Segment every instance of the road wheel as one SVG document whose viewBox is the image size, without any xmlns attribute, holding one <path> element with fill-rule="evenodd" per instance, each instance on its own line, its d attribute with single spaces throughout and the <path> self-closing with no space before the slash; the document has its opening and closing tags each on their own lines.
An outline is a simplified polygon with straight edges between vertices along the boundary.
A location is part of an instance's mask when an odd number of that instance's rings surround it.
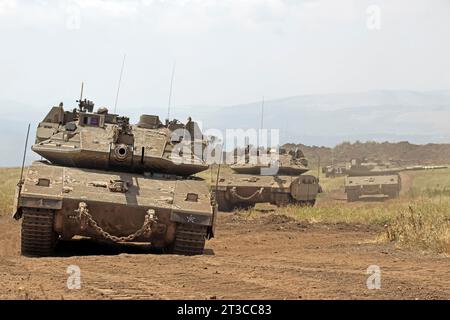
<svg viewBox="0 0 450 320">
<path fill-rule="evenodd" d="M 297 201 L 296 203 L 301 206 L 306 207 L 313 207 L 315 204 L 315 200 L 304 200 L 300 201 Z"/>
<path fill-rule="evenodd" d="M 207 227 L 189 224 L 179 224 L 176 231 L 174 244 L 173 245 L 173 253 L 181 255 L 199 255 L 203 254 L 206 239 L 207 235 Z"/>
<path fill-rule="evenodd" d="M 297 205 L 303 207 L 313 207 L 315 205 L 316 199 L 310 200 L 296 200 L 292 197 L 290 197 L 289 203 L 292 204 Z"/>
<path fill-rule="evenodd" d="M 23 208 L 23 218 L 21 232 L 21 253 L 25 256 L 33 256 L 37 257 L 42 256 L 51 256 L 54 252 L 57 240 L 57 234 L 53 231 L 54 212 L 50 210 L 36 209 L 29 209 Z"/>
<path fill-rule="evenodd" d="M 255 204 L 251 203 L 238 203 L 234 205 L 234 208 L 240 210 L 248 210 L 246 211 L 253 209 L 255 206 Z"/>
</svg>

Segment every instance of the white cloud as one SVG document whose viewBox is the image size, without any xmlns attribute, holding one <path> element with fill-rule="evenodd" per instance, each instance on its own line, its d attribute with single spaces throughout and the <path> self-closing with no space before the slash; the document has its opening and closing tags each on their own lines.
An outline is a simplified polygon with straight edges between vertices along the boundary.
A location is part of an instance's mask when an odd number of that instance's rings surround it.
<svg viewBox="0 0 450 320">
<path fill-rule="evenodd" d="M 353 19 L 355 15 L 354 0 L 344 0 L 340 1 L 328 0 L 305 0 L 301 1 L 279 0 L 131 0 L 127 1 L 113 0 L 65 0 L 56 2 L 43 0 L 30 1 L 0 0 L 0 15 L 14 17 L 14 25 L 19 28 L 21 24 L 30 25 L 34 23 L 40 26 L 44 23 L 61 23 L 61 19 L 65 19 L 68 9 L 75 6 L 79 8 L 83 18 L 94 22 L 99 18 L 99 23 L 103 23 L 104 19 L 129 18 L 139 18 L 144 21 L 156 22 L 161 30 L 169 30 L 200 29 L 226 22 L 242 28 L 257 29 L 265 25 L 278 24 L 284 24 L 289 19 L 296 23 L 314 23 L 335 20 L 344 20 Z M 13 21 L 3 20 L 0 25 Z"/>
<path fill-rule="evenodd" d="M 105 0 L 73 0 L 69 2 L 71 2 L 79 6 L 81 10 L 91 11 L 95 11 L 98 15 L 105 15 L 114 17 L 133 16 L 137 14 L 138 8 L 142 2 L 140 1 L 127 1 Z"/>
<path fill-rule="evenodd" d="M 91 77 L 89 87 L 105 100 L 116 85 L 116 72 L 110 67 L 120 64 L 123 53 L 127 52 L 126 79 L 122 92 L 138 103 L 146 99 L 144 93 L 151 88 L 152 98 L 161 97 L 155 104 L 166 104 L 168 80 L 173 59 L 177 60 L 177 87 L 174 99 L 181 104 L 229 104 L 250 101 L 263 94 L 274 97 L 307 93 L 314 93 L 406 88 L 424 90 L 447 87 L 450 82 L 449 46 L 446 41 L 450 24 L 448 18 L 449 0 L 433 0 L 426 4 L 421 0 L 162 0 L 63 0 L 57 2 L 53 0 L 0 0 L 0 30 L 7 49 L 0 53 L 3 68 L 0 86 L 10 98 L 25 96 L 30 97 L 48 92 L 46 98 L 78 85 L 67 82 Z M 369 4 L 378 4 L 382 11 L 382 29 L 378 32 L 368 32 L 366 25 L 366 9 Z M 35 86 L 44 78 L 58 87 L 51 90 Z M 54 80 L 60 77 L 59 69 L 63 71 L 64 80 Z"/>
<path fill-rule="evenodd" d="M 17 1 L 15 0 L 0 0 L 0 15 L 4 15 L 9 13 L 13 11 L 16 7 Z"/>
</svg>

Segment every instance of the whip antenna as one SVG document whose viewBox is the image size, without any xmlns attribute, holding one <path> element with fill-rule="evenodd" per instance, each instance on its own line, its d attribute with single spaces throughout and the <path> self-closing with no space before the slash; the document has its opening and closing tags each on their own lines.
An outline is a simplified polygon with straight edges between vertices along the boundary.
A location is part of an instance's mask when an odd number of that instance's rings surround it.
<svg viewBox="0 0 450 320">
<path fill-rule="evenodd" d="M 80 99 L 75 102 L 78 102 L 78 104 L 80 111 L 82 111 L 82 107 L 83 103 L 82 102 L 83 96 L 84 86 L 84 82 L 82 82 L 81 85 Z"/>
<path fill-rule="evenodd" d="M 171 102 L 173 89 L 173 85 L 174 77 L 175 73 L 176 61 L 174 61 L 171 78 L 170 87 L 168 103 L 167 121 L 171 120 L 170 119 L 170 114 Z"/>
<path fill-rule="evenodd" d="M 317 177 L 318 181 L 320 180 L 320 170 L 321 162 L 321 158 L 319 153 L 317 153 L 318 161 Z"/>
<path fill-rule="evenodd" d="M 84 86 L 84 82 L 82 82 L 81 85 L 80 99 L 79 102 L 81 102 L 83 97 Z"/>
<path fill-rule="evenodd" d="M 258 140 L 257 151 L 257 155 L 259 158 L 260 143 L 262 139 L 263 122 L 264 118 L 264 108 L 265 98 L 263 95 L 262 100 L 261 108 L 260 125 L 260 130 Z"/>
<path fill-rule="evenodd" d="M 13 205 L 13 218 L 17 220 L 21 218 L 22 214 L 21 210 L 19 210 L 19 202 L 21 194 L 23 183 L 24 185 L 23 175 L 26 157 L 30 128 L 30 124 L 28 124 L 28 128 L 25 143 L 25 145 L 23 157 L 21 170 L 20 179 L 16 187 L 16 194 Z"/>
<path fill-rule="evenodd" d="M 119 95 L 121 83 L 124 67 L 126 58 L 126 54 L 124 54 L 123 61 L 122 60 L 122 65 L 119 78 L 118 86 L 116 96 L 114 109 L 114 113 L 115 115 L 117 111 L 117 107 Z"/>
<path fill-rule="evenodd" d="M 28 124 L 27 134 L 26 137 L 25 146 L 24 150 L 22 163 L 21 172 L 19 183 L 20 184 L 24 183 L 23 182 L 23 173 L 25 164 L 27 149 L 29 137 L 30 127 L 31 124 Z"/>
<path fill-rule="evenodd" d="M 223 144 L 220 149 L 220 153 L 221 152 L 218 166 L 216 178 L 215 189 L 215 196 L 217 195 L 218 185 L 220 177 L 220 172 L 221 166 L 223 159 Z"/>
</svg>

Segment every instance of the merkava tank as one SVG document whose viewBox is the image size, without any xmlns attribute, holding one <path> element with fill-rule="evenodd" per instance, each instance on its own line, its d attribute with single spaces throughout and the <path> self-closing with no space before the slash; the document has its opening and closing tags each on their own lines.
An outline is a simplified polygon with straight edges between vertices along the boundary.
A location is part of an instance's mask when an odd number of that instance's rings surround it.
<svg viewBox="0 0 450 320">
<path fill-rule="evenodd" d="M 382 196 L 385 199 L 398 197 L 401 189 L 401 177 L 399 173 L 404 168 L 395 167 L 391 167 L 378 162 L 364 162 L 358 159 L 353 159 L 350 168 L 346 170 L 347 174 L 344 184 L 348 202 L 358 201 L 366 197 Z"/>
<path fill-rule="evenodd" d="M 345 165 L 327 165 L 329 166 L 322 167 L 322 173 L 328 178 L 333 178 L 342 176 L 346 174 L 346 169 Z"/>
<path fill-rule="evenodd" d="M 258 203 L 268 203 L 280 206 L 284 206 L 290 204 L 296 204 L 308 206 L 313 206 L 316 200 L 317 194 L 322 191 L 317 177 L 310 175 L 304 175 L 305 172 L 309 171 L 308 162 L 300 150 L 287 152 L 281 148 L 275 164 L 272 160 L 266 161 L 261 161 L 261 157 L 257 157 L 258 161 L 251 163 L 249 155 L 249 149 L 246 147 L 245 157 L 245 161 L 230 166 L 232 173 L 221 174 L 214 189 L 216 194 L 216 200 L 220 211 L 230 211 L 236 208 L 247 208 L 255 206 Z"/>
<path fill-rule="evenodd" d="M 191 175 L 209 168 L 200 156 L 187 152 L 197 143 L 203 144 L 198 135 L 198 125 L 190 120 L 185 125 L 175 120 L 162 123 L 155 115 L 143 115 L 137 125 L 130 125 L 128 118 L 109 113 L 105 107 L 94 113 L 94 104 L 90 101 L 80 99 L 78 108 L 71 111 L 64 111 L 62 103 L 58 107 L 53 107 L 37 128 L 36 141 L 31 149 L 47 160 L 34 162 L 18 184 L 13 215 L 15 219 L 22 219 L 21 247 L 23 256 L 47 256 L 53 254 L 58 239 L 69 240 L 76 236 L 81 236 L 114 242 L 131 242 L 150 243 L 153 247 L 177 254 L 187 255 L 202 254 L 206 239 L 213 238 L 216 212 L 216 206 L 212 200 L 206 182 Z"/>
</svg>

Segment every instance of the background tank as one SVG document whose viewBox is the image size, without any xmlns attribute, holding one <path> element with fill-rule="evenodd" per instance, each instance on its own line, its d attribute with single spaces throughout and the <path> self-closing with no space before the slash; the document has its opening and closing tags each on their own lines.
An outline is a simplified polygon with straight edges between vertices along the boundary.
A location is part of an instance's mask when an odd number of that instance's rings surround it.
<svg viewBox="0 0 450 320">
<path fill-rule="evenodd" d="M 173 121 L 163 125 L 156 116 L 143 116 L 137 125 L 130 125 L 127 118 L 109 114 L 104 107 L 94 114 L 92 102 L 86 100 L 79 103 L 79 108 L 69 112 L 64 111 L 62 105 L 53 108 L 39 125 L 33 150 L 48 160 L 34 162 L 18 185 L 15 202 L 14 219 L 23 218 L 21 240 L 22 254 L 30 256 L 47 256 L 53 253 L 58 239 L 70 240 L 75 236 L 83 236 L 115 242 L 144 242 L 168 252 L 190 255 L 203 253 L 205 240 L 214 236 L 216 207 L 212 202 L 206 182 L 189 175 L 207 168 L 200 157 L 188 155 L 187 149 L 194 148 L 194 143 L 204 144 L 200 137 L 187 134 L 196 124 L 189 120 L 186 125 Z M 184 162 L 179 164 L 170 151 L 182 145 L 184 150 L 181 154 Z M 187 131 L 183 134 L 174 130 L 181 128 Z"/>
<path fill-rule="evenodd" d="M 287 154 L 285 150 L 280 149 L 279 159 L 277 164 L 279 169 L 276 173 L 268 175 L 262 174 L 262 170 L 274 167 L 268 163 L 261 163 L 259 156 L 257 164 L 251 164 L 249 160 L 248 147 L 245 154 L 246 160 L 241 164 L 231 165 L 232 173 L 221 174 L 217 183 L 216 199 L 220 211 L 229 211 L 235 208 L 246 208 L 254 206 L 257 203 L 270 203 L 278 206 L 282 206 L 290 204 L 308 205 L 313 206 L 316 200 L 317 194 L 321 192 L 321 188 L 318 179 L 311 175 L 306 175 L 302 174 L 309 170 L 308 163 L 303 154 L 300 150 L 292 151 Z M 212 188 L 216 188 L 215 184 Z"/>
<path fill-rule="evenodd" d="M 322 168 L 322 173 L 328 178 L 333 178 L 342 176 L 346 174 L 347 170 L 346 166 L 341 164 L 336 164 L 338 165 L 330 165 L 323 167 Z"/>
<path fill-rule="evenodd" d="M 398 172 L 404 170 L 401 168 L 394 168 L 378 162 L 364 162 L 360 160 L 352 160 L 352 163 L 350 167 L 347 171 L 348 174 L 345 178 L 344 186 L 348 201 L 350 202 L 359 200 L 365 197 L 384 196 L 384 198 L 398 198 L 401 188 L 401 178 Z"/>
<path fill-rule="evenodd" d="M 404 170 L 404 168 L 392 166 L 392 165 L 384 163 L 380 161 L 366 161 L 358 159 L 352 159 L 350 167 L 345 172 L 350 176 L 363 176 L 372 175 L 370 176 L 379 175 L 384 175 L 395 174 L 399 172 Z"/>
<path fill-rule="evenodd" d="M 282 175 L 288 175 L 292 176 L 296 175 L 300 175 L 310 170 L 308 167 L 308 162 L 301 150 L 297 149 L 288 153 L 283 149 L 281 149 L 278 158 L 277 163 L 278 167 L 277 174 Z M 256 163 L 251 163 L 249 160 L 249 148 L 247 148 L 245 155 L 246 159 L 241 163 L 237 163 L 229 167 L 236 173 L 241 174 L 253 174 L 260 175 L 261 171 L 267 169 L 271 168 L 271 163 L 261 160 L 261 157 L 258 157 Z"/>
</svg>

